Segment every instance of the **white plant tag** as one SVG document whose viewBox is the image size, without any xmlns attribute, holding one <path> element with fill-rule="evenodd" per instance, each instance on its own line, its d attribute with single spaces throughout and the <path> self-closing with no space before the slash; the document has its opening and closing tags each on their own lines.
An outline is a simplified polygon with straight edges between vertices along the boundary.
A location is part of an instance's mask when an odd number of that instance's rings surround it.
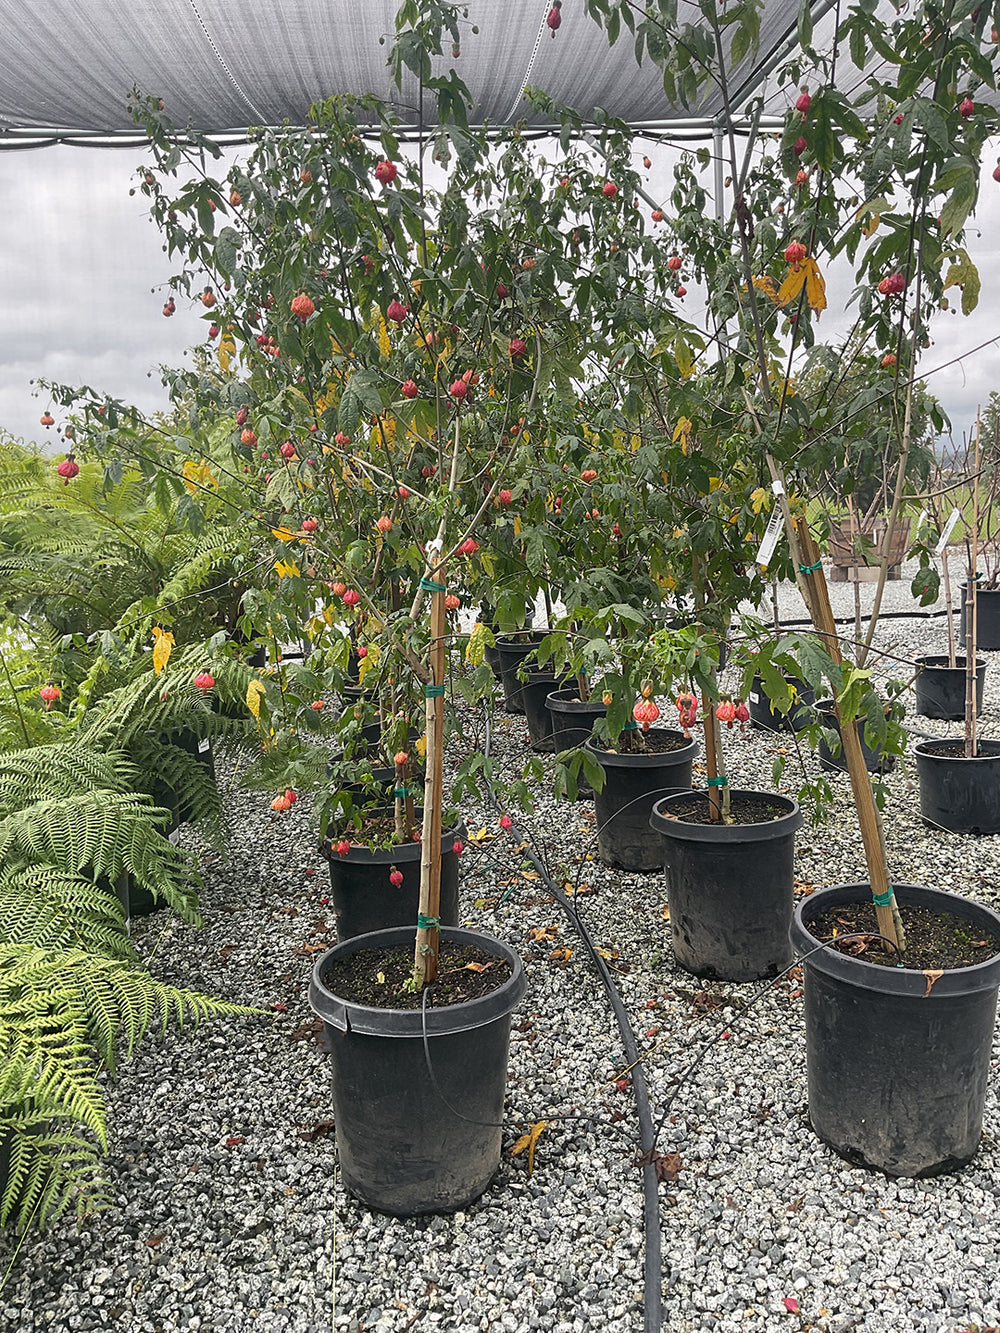
<svg viewBox="0 0 1000 1333">
<path fill-rule="evenodd" d="M 200 738 L 198 744 L 198 753 L 200 754 L 208 752 L 210 745 L 210 739 L 206 737 L 204 738 Z"/>
<path fill-rule="evenodd" d="M 939 556 L 942 555 L 955 528 L 961 515 L 961 513 L 958 507 L 954 507 L 948 519 L 935 548 L 935 555 Z"/>
<path fill-rule="evenodd" d="M 763 568 L 766 568 L 776 548 L 783 524 L 783 516 L 780 508 L 776 506 L 772 513 L 756 555 L 756 563 Z"/>
</svg>

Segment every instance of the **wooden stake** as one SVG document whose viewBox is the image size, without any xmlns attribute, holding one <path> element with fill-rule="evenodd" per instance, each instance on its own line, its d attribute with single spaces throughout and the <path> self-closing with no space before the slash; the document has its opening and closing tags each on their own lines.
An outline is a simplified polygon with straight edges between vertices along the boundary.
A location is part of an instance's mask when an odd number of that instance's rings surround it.
<svg viewBox="0 0 1000 1333">
<path fill-rule="evenodd" d="M 847 767 L 858 817 L 873 898 L 891 895 L 887 904 L 875 904 L 879 932 L 902 948 L 903 944 L 889 884 L 883 842 L 870 781 L 855 720 L 844 725 L 839 701 L 834 697 L 834 710 L 840 731 L 844 760 Z M 824 572 L 821 565 L 818 546 L 804 521 L 797 529 L 802 564 L 810 570 L 802 576 L 808 582 L 810 595 L 807 599 L 814 626 L 824 641 L 831 657 L 838 665 L 843 661 Z"/>
<path fill-rule="evenodd" d="M 446 658 L 446 616 L 444 580 L 444 563 L 434 567 L 428 578 L 443 586 L 430 594 L 430 635 L 429 659 L 432 679 L 429 688 L 434 692 L 425 699 L 425 717 L 427 741 L 423 820 L 421 839 L 421 886 L 414 956 L 414 980 L 420 988 L 435 982 L 438 964 L 440 895 L 443 794 L 444 689 Z"/>
</svg>

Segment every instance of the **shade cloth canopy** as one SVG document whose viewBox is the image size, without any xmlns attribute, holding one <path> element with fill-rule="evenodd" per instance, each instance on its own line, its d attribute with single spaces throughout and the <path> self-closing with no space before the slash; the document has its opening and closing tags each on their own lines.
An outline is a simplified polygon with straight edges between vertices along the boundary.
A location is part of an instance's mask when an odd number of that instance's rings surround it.
<svg viewBox="0 0 1000 1333">
<path fill-rule="evenodd" d="M 397 105 L 404 122 L 417 122 L 418 88 L 411 79 L 400 94 L 391 83 L 387 64 L 397 0 L 155 0 L 51 0 L 32 5 L 20 0 L 0 0 L 0 147 L 28 147 L 53 142 L 130 143 L 140 138 L 127 106 L 132 88 L 163 98 L 172 121 L 223 139 L 244 136 L 248 126 L 304 124 L 311 103 L 336 93 L 373 93 Z M 585 14 L 584 0 L 563 0 L 560 30 L 553 36 L 545 25 L 552 0 L 468 0 L 460 57 L 451 62 L 472 93 L 476 123 L 506 124 L 523 118 L 542 129 L 522 97 L 525 85 L 536 86 L 589 118 L 598 106 L 634 125 L 704 132 L 722 107 L 718 90 L 710 89 L 695 108 L 668 105 L 660 73 L 648 59 L 639 67 L 628 32 L 611 48 L 603 30 Z M 799 0 L 768 0 L 763 17 L 760 48 L 731 71 L 735 107 L 739 109 L 794 42 Z M 826 0 L 815 0 L 814 13 L 830 8 Z M 426 117 L 433 121 L 433 100 L 427 98 Z M 772 108 L 780 116 L 785 104 L 783 96 Z"/>
</svg>

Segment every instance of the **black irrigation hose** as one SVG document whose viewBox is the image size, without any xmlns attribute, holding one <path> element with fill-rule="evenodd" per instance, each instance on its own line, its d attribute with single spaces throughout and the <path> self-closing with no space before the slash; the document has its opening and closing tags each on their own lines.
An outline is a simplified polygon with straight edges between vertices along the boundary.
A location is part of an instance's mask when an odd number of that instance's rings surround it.
<svg viewBox="0 0 1000 1333">
<path fill-rule="evenodd" d="M 927 620 L 945 617 L 948 613 L 947 608 L 939 610 L 927 611 L 914 610 L 910 611 L 883 611 L 879 613 L 879 620 L 893 620 L 908 619 Z M 775 627 L 782 630 L 802 627 L 813 628 L 813 623 L 810 618 L 804 619 L 779 619 Z M 834 617 L 834 625 L 852 626 L 856 623 L 853 615 L 849 617 Z"/>
<path fill-rule="evenodd" d="M 533 865 L 546 889 L 572 924 L 604 985 L 622 1037 L 635 1097 L 642 1155 L 646 1160 L 643 1166 L 644 1224 L 644 1333 L 660 1333 L 662 1325 L 662 1261 L 658 1181 L 653 1156 L 655 1141 L 648 1089 L 636 1038 L 627 1011 L 605 961 L 599 954 L 587 929 L 574 905 L 554 882 L 540 859 L 531 849 L 526 834 L 514 824 L 508 832 L 522 846 L 521 851 Z M 484 712 L 485 722 L 484 755 L 489 756 L 491 733 L 488 707 Z"/>
</svg>

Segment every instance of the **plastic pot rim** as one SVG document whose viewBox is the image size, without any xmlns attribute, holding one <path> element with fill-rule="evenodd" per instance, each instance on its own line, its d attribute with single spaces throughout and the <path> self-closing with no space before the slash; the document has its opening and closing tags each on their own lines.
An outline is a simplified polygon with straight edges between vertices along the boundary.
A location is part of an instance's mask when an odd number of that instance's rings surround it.
<svg viewBox="0 0 1000 1333">
<path fill-rule="evenodd" d="M 967 660 L 964 653 L 956 655 L 956 666 L 950 666 L 948 660 L 948 654 L 931 654 L 919 655 L 914 659 L 921 671 L 930 670 L 967 673 Z M 976 674 L 984 672 L 987 666 L 987 660 L 976 655 Z M 960 660 L 962 665 L 957 665 Z"/>
<path fill-rule="evenodd" d="M 945 970 L 928 988 L 931 977 L 922 969 L 885 967 L 827 948 L 816 950 L 822 942 L 809 929 L 812 918 L 829 906 L 870 902 L 870 883 L 863 881 L 818 890 L 799 901 L 794 910 L 790 933 L 793 950 L 805 965 L 835 980 L 877 993 L 935 1000 L 987 991 L 1000 985 L 1000 953 L 972 966 Z M 892 888 L 901 904 L 923 906 L 989 925 L 995 934 L 1000 935 L 1000 916 L 986 905 L 947 891 L 908 883 L 895 883 Z"/>
<path fill-rule="evenodd" d="M 508 962 L 512 970 L 509 978 L 490 994 L 449 1006 L 410 1010 L 376 1008 L 355 1003 L 336 995 L 320 980 L 327 961 L 336 956 L 350 955 L 366 948 L 393 947 L 413 942 L 415 925 L 367 933 L 350 938 L 325 951 L 315 961 L 309 988 L 309 1002 L 314 1012 L 325 1022 L 340 1031 L 365 1035 L 421 1040 L 425 1029 L 428 1036 L 441 1036 L 485 1026 L 511 1013 L 526 992 L 527 982 L 521 958 L 510 946 L 494 937 L 461 927 L 441 926 L 440 938 L 458 943 L 474 945 Z"/>
<path fill-rule="evenodd" d="M 411 841 L 386 848 L 372 849 L 352 844 L 349 852 L 342 855 L 333 851 L 333 839 L 325 836 L 320 843 L 321 851 L 328 861 L 358 864 L 372 864 L 387 865 L 401 861 L 406 862 L 420 859 L 422 841 Z M 452 852 L 452 845 L 456 839 L 464 839 L 467 833 L 467 826 L 462 818 L 450 829 L 442 831 L 442 854 Z M 372 813 L 390 813 L 394 807 L 388 806 L 372 807 Z M 415 807 L 414 816 L 419 819 L 422 813 L 419 807 Z"/>
<path fill-rule="evenodd" d="M 803 812 L 793 798 L 775 793 L 757 790 L 731 788 L 731 797 L 755 797 L 781 803 L 786 809 L 786 814 L 765 823 L 727 824 L 701 824 L 666 818 L 662 811 L 671 804 L 689 800 L 692 795 L 707 797 L 707 789 L 698 789 L 691 793 L 683 792 L 663 798 L 654 804 L 650 817 L 650 826 L 665 836 L 680 841 L 707 843 L 744 843 L 776 840 L 796 832 L 804 822 Z"/>
<path fill-rule="evenodd" d="M 670 751 L 649 754 L 612 751 L 590 736 L 584 743 L 584 747 L 603 767 L 636 769 L 670 767 L 693 761 L 701 749 L 695 737 L 685 738 L 681 730 L 665 727 L 651 727 L 648 734 L 671 735 L 685 739 L 685 744 Z"/>
<path fill-rule="evenodd" d="M 595 716 L 604 716 L 608 707 L 599 700 L 584 701 L 580 699 L 578 689 L 574 687 L 564 689 L 553 692 L 546 697 L 545 705 L 550 711 L 571 714 L 591 714 Z"/>
<path fill-rule="evenodd" d="M 921 740 L 914 746 L 914 754 L 918 760 L 934 764 L 970 764 L 995 763 L 1000 761 L 1000 740 L 982 739 L 977 743 L 984 749 L 988 749 L 992 752 L 971 756 L 942 754 L 935 751 L 935 746 L 963 744 L 962 738 L 936 738 L 932 740 Z"/>
</svg>

